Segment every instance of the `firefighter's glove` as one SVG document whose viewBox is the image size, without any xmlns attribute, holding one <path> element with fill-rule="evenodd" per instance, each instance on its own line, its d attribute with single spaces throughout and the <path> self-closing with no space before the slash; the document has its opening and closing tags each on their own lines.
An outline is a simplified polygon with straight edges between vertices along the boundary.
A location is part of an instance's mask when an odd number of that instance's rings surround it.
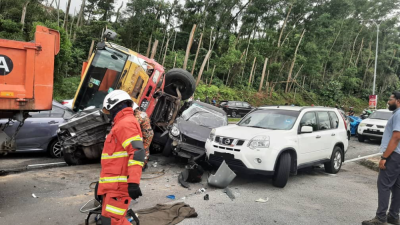
<svg viewBox="0 0 400 225">
<path fill-rule="evenodd" d="M 135 199 L 140 198 L 138 197 L 142 196 L 142 194 L 141 190 L 139 186 L 139 184 L 133 183 L 129 183 L 128 186 L 128 192 L 130 197 L 135 200 Z"/>
</svg>

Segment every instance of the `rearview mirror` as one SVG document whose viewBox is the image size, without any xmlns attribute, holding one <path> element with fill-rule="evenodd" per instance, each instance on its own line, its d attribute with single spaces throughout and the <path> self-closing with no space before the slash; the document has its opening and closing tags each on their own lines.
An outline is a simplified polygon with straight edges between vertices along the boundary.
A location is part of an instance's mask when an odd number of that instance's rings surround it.
<svg viewBox="0 0 400 225">
<path fill-rule="evenodd" d="M 302 127 L 301 128 L 301 133 L 312 133 L 313 132 L 313 128 L 310 126 L 304 126 Z"/>
</svg>

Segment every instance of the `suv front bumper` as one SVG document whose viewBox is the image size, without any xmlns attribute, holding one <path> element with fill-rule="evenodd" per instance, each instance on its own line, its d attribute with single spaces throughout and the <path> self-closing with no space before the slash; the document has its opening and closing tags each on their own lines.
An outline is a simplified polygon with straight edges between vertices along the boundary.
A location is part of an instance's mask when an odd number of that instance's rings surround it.
<svg viewBox="0 0 400 225">
<path fill-rule="evenodd" d="M 359 126 L 357 132 L 358 130 L 358 134 L 361 135 L 374 138 L 382 138 L 383 136 L 384 128 L 379 128 L 375 125 L 374 125 L 371 127 L 364 126 L 362 127 Z"/>
</svg>

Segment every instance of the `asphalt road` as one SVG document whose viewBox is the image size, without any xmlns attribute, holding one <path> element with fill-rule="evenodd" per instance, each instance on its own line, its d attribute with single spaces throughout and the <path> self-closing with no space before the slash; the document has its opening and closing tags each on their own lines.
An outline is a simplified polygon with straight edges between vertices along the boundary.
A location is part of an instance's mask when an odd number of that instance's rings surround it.
<svg viewBox="0 0 400 225">
<path fill-rule="evenodd" d="M 291 177 L 287 186 L 283 190 L 273 187 L 269 178 L 262 176 L 253 176 L 239 175 L 229 187 L 237 199 L 231 200 L 220 190 L 208 186 L 206 180 L 207 174 L 205 174 L 202 183 L 192 184 L 191 190 L 181 187 L 177 181 L 178 173 L 183 170 L 185 163 L 172 157 L 168 158 L 156 155 L 150 163 L 150 169 L 143 174 L 144 178 L 141 183 L 143 195 L 136 204 L 131 204 L 133 209 L 141 209 L 153 206 L 158 203 L 166 203 L 173 202 L 165 197 L 174 194 L 179 201 L 184 201 L 194 207 L 199 214 L 198 218 L 185 220 L 182 224 L 342 224 L 359 224 L 361 220 L 372 218 L 375 210 L 377 201 L 376 184 L 377 173 L 355 163 L 344 164 L 340 173 L 336 175 L 330 175 L 325 173 L 322 168 L 309 169 L 300 171 L 298 175 Z M 78 211 L 83 204 L 92 198 L 93 192 L 89 187 L 90 182 L 98 180 L 100 168 L 99 163 L 85 166 L 65 167 L 28 171 L 0 177 L 0 224 L 40 224 L 44 225 L 65 224 L 82 224 L 85 216 Z M 48 158 L 44 155 L 23 155 L 17 154 L 0 159 L 0 165 L 11 165 L 15 162 L 20 165 L 35 163 L 58 162 L 63 160 Z M 356 138 L 352 137 L 346 159 L 351 159 L 376 153 L 380 143 L 359 143 Z M 210 201 L 203 200 L 204 194 L 195 194 L 196 190 L 206 187 Z M 154 179 L 145 179 L 157 176 L 157 172 L 162 170 L 166 173 L 162 176 Z M 268 203 L 259 203 L 254 201 L 260 198 L 268 199 Z M 39 198 L 34 198 L 31 194 L 35 194 Z M 151 166 L 156 162 L 157 167 Z M 185 200 L 180 199 L 185 196 Z"/>
</svg>

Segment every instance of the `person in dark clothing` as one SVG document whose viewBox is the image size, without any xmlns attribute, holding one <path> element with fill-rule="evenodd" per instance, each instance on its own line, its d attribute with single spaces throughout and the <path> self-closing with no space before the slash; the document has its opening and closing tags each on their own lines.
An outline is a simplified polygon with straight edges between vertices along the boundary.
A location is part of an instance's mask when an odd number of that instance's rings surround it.
<svg viewBox="0 0 400 225">
<path fill-rule="evenodd" d="M 206 96 L 205 101 L 205 103 L 210 104 L 210 101 L 208 96 Z"/>
<path fill-rule="evenodd" d="M 378 193 L 378 207 L 375 218 L 367 221 L 363 221 L 361 225 L 385 225 L 388 223 L 398 225 L 400 225 L 399 215 L 400 207 L 400 129 L 400 92 L 394 92 L 390 97 L 388 101 L 389 109 L 393 114 L 387 123 L 383 136 L 380 148 L 380 152 L 383 153 L 380 160 L 379 165 L 380 170 L 377 181 Z M 391 197 L 391 203 L 389 209 L 390 195 Z M 387 214 L 388 207 L 390 212 Z"/>
</svg>

